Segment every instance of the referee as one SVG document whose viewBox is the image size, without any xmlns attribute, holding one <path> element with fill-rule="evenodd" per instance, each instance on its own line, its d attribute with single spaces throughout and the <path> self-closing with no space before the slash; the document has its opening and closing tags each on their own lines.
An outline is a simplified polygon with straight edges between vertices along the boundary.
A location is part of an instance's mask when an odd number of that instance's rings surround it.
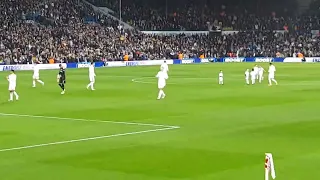
<svg viewBox="0 0 320 180">
<path fill-rule="evenodd" d="M 57 80 L 59 84 L 59 85 L 62 90 L 61 94 L 65 94 L 65 90 L 66 76 L 65 70 L 63 66 L 61 65 L 63 64 L 59 64 L 59 72 L 57 76 Z"/>
</svg>

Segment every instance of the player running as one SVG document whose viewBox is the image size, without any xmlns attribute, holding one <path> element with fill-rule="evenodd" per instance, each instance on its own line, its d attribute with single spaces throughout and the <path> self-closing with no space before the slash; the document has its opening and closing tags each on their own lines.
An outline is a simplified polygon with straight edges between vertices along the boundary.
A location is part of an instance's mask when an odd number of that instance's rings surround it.
<svg viewBox="0 0 320 180">
<path fill-rule="evenodd" d="M 9 93 L 9 97 L 10 95 L 9 101 L 13 101 L 13 96 L 15 96 L 16 100 L 19 100 L 19 96 L 16 92 L 16 85 L 17 77 L 14 71 L 15 70 L 11 70 L 11 72 L 9 76 L 8 75 L 7 79 L 9 83 L 9 89 L 8 87 Z"/>
<path fill-rule="evenodd" d="M 59 85 L 62 90 L 61 94 L 65 94 L 65 90 L 66 76 L 65 70 L 63 66 L 61 65 L 63 64 L 59 64 L 60 70 L 59 68 L 59 72 L 57 76 L 57 81 L 59 84 Z"/>
<path fill-rule="evenodd" d="M 277 81 L 275 79 L 275 74 L 276 70 L 275 66 L 271 63 L 270 62 L 269 71 L 268 69 L 269 75 L 268 76 L 269 86 L 272 86 L 272 81 L 275 82 L 276 85 L 278 85 Z"/>
<path fill-rule="evenodd" d="M 218 81 L 219 85 L 224 85 L 224 80 L 223 75 L 224 77 L 222 70 L 220 70 L 218 77 L 219 75 L 218 79 L 219 77 Z"/>
<path fill-rule="evenodd" d="M 35 88 L 36 86 L 36 82 L 41 83 L 39 84 L 44 85 L 44 82 L 39 79 L 40 78 L 39 67 L 37 64 L 34 64 L 33 71 L 34 71 L 33 74 L 33 86 L 31 86 Z"/>
<path fill-rule="evenodd" d="M 165 88 L 166 84 L 166 80 L 168 79 L 168 75 L 165 70 L 164 68 L 160 68 L 162 69 L 157 73 L 156 77 L 158 78 L 158 90 L 159 88 L 158 98 L 157 98 L 158 100 L 163 99 L 164 99 L 166 95 L 163 90 Z"/>
<path fill-rule="evenodd" d="M 93 62 L 91 62 L 91 65 L 89 67 L 89 79 L 90 83 L 87 85 L 87 89 L 89 89 L 90 86 L 91 90 L 95 90 L 94 87 L 96 73 L 95 75 L 95 66 Z"/>
</svg>

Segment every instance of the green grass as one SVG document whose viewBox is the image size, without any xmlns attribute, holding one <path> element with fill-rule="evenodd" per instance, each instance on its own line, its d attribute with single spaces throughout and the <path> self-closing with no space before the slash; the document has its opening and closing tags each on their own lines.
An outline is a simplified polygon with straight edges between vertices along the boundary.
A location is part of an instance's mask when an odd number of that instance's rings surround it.
<svg viewBox="0 0 320 180">
<path fill-rule="evenodd" d="M 167 95 L 166 99 L 157 102 L 157 82 L 153 77 L 160 67 L 96 68 L 96 91 L 90 91 L 85 88 L 88 82 L 88 69 L 67 69 L 67 91 L 65 95 L 60 95 L 60 90 L 56 82 L 56 71 L 40 71 L 41 77 L 46 83 L 44 87 L 38 84 L 37 88 L 32 88 L 32 71 L 17 72 L 18 78 L 17 91 L 20 95 L 20 101 L 9 103 L 5 77 L 7 72 L 0 73 L 3 79 L 0 83 L 0 113 L 26 115 L 30 117 L 0 115 L 0 180 L 7 180 L 178 180 L 256 180 L 264 178 L 264 152 L 273 152 L 277 178 L 283 180 L 320 179 L 320 172 L 318 168 L 320 164 L 320 119 L 319 104 L 320 80 L 319 76 L 320 64 L 276 64 L 277 70 L 276 77 L 280 85 L 268 87 L 266 79 L 262 84 L 251 86 L 244 85 L 244 70 L 254 65 L 249 63 L 186 65 L 170 65 L 170 77 L 165 91 Z M 159 131 L 163 127 L 128 124 L 93 122 L 68 119 L 46 118 L 54 117 L 108 121 L 131 122 L 177 126 L 181 128 Z M 225 86 L 217 86 L 217 76 L 221 68 L 225 73 Z M 2 150 L 19 147 L 50 143 L 65 142 L 65 143 L 22 149 Z M 104 136 L 107 138 L 75 142 L 68 142 L 72 140 Z M 109 137 L 120 134 L 125 134 L 125 136 Z M 146 133 L 128 134 L 142 131 Z M 262 64 L 266 69 L 268 64 Z"/>
</svg>

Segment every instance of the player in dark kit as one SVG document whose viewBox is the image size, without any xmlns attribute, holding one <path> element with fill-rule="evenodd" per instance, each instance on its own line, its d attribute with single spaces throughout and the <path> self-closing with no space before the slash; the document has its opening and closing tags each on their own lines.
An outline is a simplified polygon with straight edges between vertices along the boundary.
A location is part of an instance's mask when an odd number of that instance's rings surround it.
<svg viewBox="0 0 320 180">
<path fill-rule="evenodd" d="M 63 66 L 61 65 L 63 64 L 59 64 L 59 68 L 60 66 L 59 72 L 57 76 L 57 80 L 59 84 L 59 86 L 60 86 L 62 90 L 61 94 L 65 94 L 65 90 L 66 76 L 65 70 Z"/>
</svg>

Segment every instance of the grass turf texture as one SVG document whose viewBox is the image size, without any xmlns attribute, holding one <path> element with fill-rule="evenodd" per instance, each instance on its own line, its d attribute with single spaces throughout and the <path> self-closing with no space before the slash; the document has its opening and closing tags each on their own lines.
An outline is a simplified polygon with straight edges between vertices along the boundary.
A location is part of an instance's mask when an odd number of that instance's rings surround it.
<svg viewBox="0 0 320 180">
<path fill-rule="evenodd" d="M 51 119 L 38 117 L 0 116 L 0 170 L 1 180 L 68 180 L 72 179 L 83 180 L 104 180 L 108 179 L 119 180 L 172 180 L 176 179 L 213 180 L 255 180 L 264 178 L 264 152 L 272 152 L 274 156 L 277 178 L 284 180 L 319 179 L 320 151 L 319 95 L 320 85 L 319 72 L 320 64 L 276 64 L 277 69 L 276 78 L 280 85 L 268 87 L 266 78 L 263 83 L 252 86 L 244 85 L 244 70 L 255 65 L 250 63 L 232 64 L 184 65 L 170 66 L 170 77 L 166 90 L 167 98 L 157 102 L 157 91 L 156 79 L 152 78 L 160 67 L 96 68 L 96 91 L 90 91 L 85 88 L 88 82 L 87 69 L 67 69 L 67 90 L 65 95 L 60 95 L 60 90 L 56 82 L 56 71 L 40 71 L 41 77 L 46 83 L 44 87 L 38 84 L 37 88 L 32 88 L 32 71 L 17 71 L 18 79 L 17 91 L 20 95 L 21 101 L 8 103 L 7 81 L 0 81 L 1 96 L 0 113 L 6 113 L 88 119 L 92 119 L 174 125 L 182 128 L 176 129 L 93 140 L 1 152 L 1 149 L 101 136 L 156 129 L 160 127 Z M 225 73 L 225 86 L 217 86 L 217 76 L 220 69 Z M 5 77 L 8 72 L 0 72 L 1 76 Z M 261 64 L 267 69 L 268 64 Z"/>
</svg>

